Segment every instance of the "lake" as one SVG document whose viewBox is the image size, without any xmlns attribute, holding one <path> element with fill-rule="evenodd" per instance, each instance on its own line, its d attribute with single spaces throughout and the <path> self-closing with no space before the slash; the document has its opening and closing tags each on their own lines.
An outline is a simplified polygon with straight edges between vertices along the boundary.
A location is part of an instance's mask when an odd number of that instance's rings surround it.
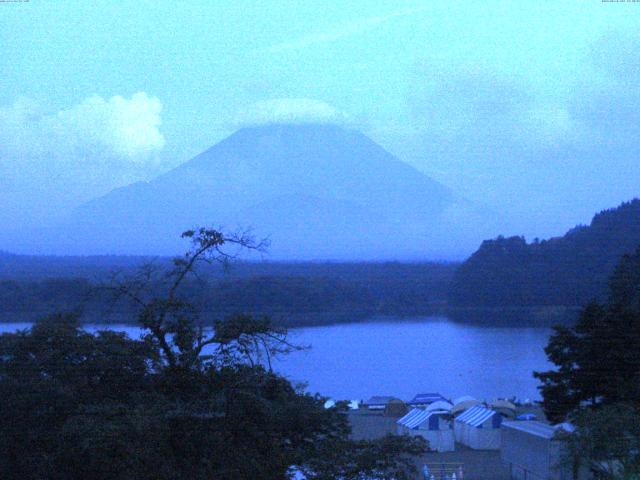
<svg viewBox="0 0 640 480">
<path fill-rule="evenodd" d="M 544 350 L 551 330 L 547 328 L 517 328 L 478 326 L 453 322 L 443 317 L 425 317 L 391 321 L 377 321 L 302 328 L 290 330 L 290 339 L 295 343 L 312 346 L 309 350 L 294 353 L 275 362 L 274 367 L 294 382 L 307 382 L 309 391 L 341 399 L 365 399 L 373 395 L 393 395 L 405 400 L 412 398 L 417 392 L 439 392 L 449 399 L 468 394 L 480 399 L 515 396 L 521 399 L 539 399 L 537 380 L 533 378 L 532 371 L 550 369 Z M 87 329 L 93 331 L 103 328 L 125 331 L 132 337 L 139 337 L 140 330 L 130 325 L 87 325 Z M 0 323 L 0 333 L 30 327 L 29 323 Z"/>
</svg>

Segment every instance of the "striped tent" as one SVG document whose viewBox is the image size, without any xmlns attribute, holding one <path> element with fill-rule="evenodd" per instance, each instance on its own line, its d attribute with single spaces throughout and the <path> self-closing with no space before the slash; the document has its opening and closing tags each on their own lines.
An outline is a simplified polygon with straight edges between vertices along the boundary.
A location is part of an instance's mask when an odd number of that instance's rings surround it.
<svg viewBox="0 0 640 480">
<path fill-rule="evenodd" d="M 431 412 L 421 409 L 415 408 L 408 413 L 397 421 L 396 423 L 411 429 L 415 428 L 427 421 L 431 415 Z"/>
<path fill-rule="evenodd" d="M 455 440 L 473 449 L 488 450 L 500 449 L 500 428 L 502 421 L 502 415 L 481 405 L 477 405 L 464 412 L 455 419 L 454 426 Z"/>
<path fill-rule="evenodd" d="M 439 411 L 431 411 L 415 408 L 397 421 L 397 433 L 401 435 L 421 436 L 429 442 L 429 448 L 440 452 L 453 451 L 455 444 L 452 426 L 449 415 L 445 412 Z"/>
</svg>

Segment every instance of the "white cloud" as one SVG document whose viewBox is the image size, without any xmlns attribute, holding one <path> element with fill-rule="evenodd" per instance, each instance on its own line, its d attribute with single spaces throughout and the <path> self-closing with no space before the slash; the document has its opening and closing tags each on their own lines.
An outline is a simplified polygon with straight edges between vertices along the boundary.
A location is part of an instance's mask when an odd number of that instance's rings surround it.
<svg viewBox="0 0 640 480">
<path fill-rule="evenodd" d="M 112 150 L 115 155 L 133 160 L 139 160 L 160 149 L 164 146 L 165 140 L 158 128 L 161 122 L 160 115 L 162 105 L 157 98 L 148 96 L 143 91 L 133 95 L 129 100 L 119 96 L 114 96 L 107 101 L 98 96 L 88 98 L 78 105 L 68 110 L 61 111 L 53 118 L 46 119 L 54 128 L 59 129 L 63 135 L 71 133 L 76 135 L 81 142 L 87 141 L 103 145 Z"/>
<path fill-rule="evenodd" d="M 325 102 L 307 98 L 278 98 L 257 102 L 238 114 L 233 122 L 235 128 L 273 124 L 303 124 L 314 123 L 343 125 L 349 123 L 348 116 Z"/>
<path fill-rule="evenodd" d="M 107 100 L 97 96 L 89 97 L 79 104 L 52 114 L 43 114 L 39 105 L 28 99 L 19 99 L 13 106 L 0 108 L 0 138 L 4 147 L 5 153 L 17 160 L 29 156 L 64 152 L 66 160 L 76 152 L 76 160 L 80 161 L 98 155 L 103 155 L 133 162 L 141 162 L 147 160 L 150 156 L 163 148 L 165 140 L 159 129 L 161 122 L 160 114 L 162 106 L 159 100 L 140 91 L 128 99 L 121 96 L 114 96 Z"/>
<path fill-rule="evenodd" d="M 7 211 L 14 211 L 13 218 L 29 217 L 42 219 L 66 211 L 82 202 L 134 181 L 147 179 L 157 173 L 161 167 L 159 153 L 165 145 L 165 139 L 160 131 L 162 106 L 159 100 L 140 91 L 129 98 L 114 96 L 108 99 L 97 96 L 90 97 L 77 104 L 52 113 L 46 111 L 32 99 L 20 98 L 12 105 L 0 108 L 0 173 L 3 205 Z M 28 192 L 39 192 L 35 196 Z"/>
</svg>

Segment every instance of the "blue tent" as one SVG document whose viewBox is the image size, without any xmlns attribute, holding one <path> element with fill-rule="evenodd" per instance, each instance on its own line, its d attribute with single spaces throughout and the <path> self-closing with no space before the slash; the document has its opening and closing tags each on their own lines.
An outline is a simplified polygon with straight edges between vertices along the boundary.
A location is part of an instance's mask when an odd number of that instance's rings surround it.
<svg viewBox="0 0 640 480">
<path fill-rule="evenodd" d="M 535 414 L 531 413 L 525 413 L 518 415 L 516 418 L 516 420 L 523 421 L 530 421 L 537 420 L 537 416 Z"/>
</svg>

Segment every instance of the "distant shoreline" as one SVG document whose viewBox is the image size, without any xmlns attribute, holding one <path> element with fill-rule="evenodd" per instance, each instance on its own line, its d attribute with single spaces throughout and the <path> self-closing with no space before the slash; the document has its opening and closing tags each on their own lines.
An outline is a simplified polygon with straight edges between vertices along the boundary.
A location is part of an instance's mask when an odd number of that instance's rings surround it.
<svg viewBox="0 0 640 480">
<path fill-rule="evenodd" d="M 383 322 L 395 322 L 432 317 L 440 317 L 456 323 L 492 327 L 510 327 L 517 328 L 550 327 L 557 324 L 564 325 L 572 324 L 577 318 L 580 308 L 575 306 L 502 307 L 449 307 L 442 304 L 429 309 L 388 312 L 362 311 L 281 312 L 249 312 L 256 316 L 269 315 L 277 325 L 292 329 L 319 326 L 358 323 Z M 83 324 L 118 324 L 136 326 L 137 322 L 131 319 L 131 315 L 123 312 L 114 312 L 105 316 L 104 312 L 85 312 L 81 317 Z M 32 310 L 0 311 L 0 323 L 31 323 L 55 311 L 44 309 Z M 216 319 L 228 316 L 244 310 L 221 312 L 217 315 L 203 316 L 205 324 L 211 324 Z"/>
</svg>

